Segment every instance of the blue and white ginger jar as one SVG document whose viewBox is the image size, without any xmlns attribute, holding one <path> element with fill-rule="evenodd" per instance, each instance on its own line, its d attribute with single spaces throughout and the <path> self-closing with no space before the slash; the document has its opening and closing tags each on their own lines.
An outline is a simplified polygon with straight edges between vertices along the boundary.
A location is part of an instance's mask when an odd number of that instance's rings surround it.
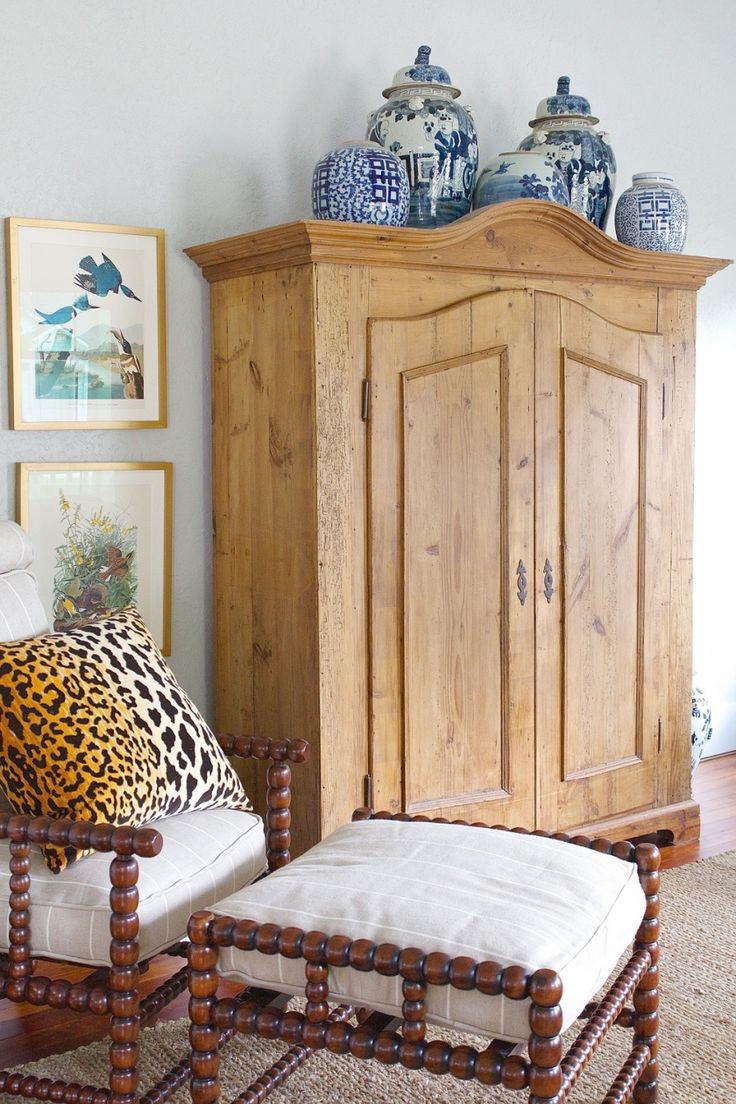
<svg viewBox="0 0 736 1104">
<path fill-rule="evenodd" d="M 524 151 L 519 150 L 500 154 L 485 167 L 479 176 L 475 192 L 475 208 L 518 199 L 541 199 L 569 206 L 569 198 L 566 181 L 561 171 L 551 157 L 541 150 Z"/>
<path fill-rule="evenodd" d="M 682 252 L 685 243 L 688 221 L 688 208 L 684 195 L 674 186 L 672 175 L 658 172 L 634 174 L 631 187 L 620 196 L 616 206 L 615 219 L 616 235 L 620 242 L 646 250 L 664 252 Z"/>
<path fill-rule="evenodd" d="M 429 63 L 430 47 L 420 45 L 415 63 L 400 70 L 395 74 L 392 86 L 382 92 L 388 102 L 368 115 L 367 137 L 400 156 L 406 168 L 410 186 L 410 205 L 408 225 L 416 227 L 437 227 L 451 222 L 470 211 L 478 162 L 477 134 L 470 110 L 455 102 L 461 91 L 452 85 L 446 69 Z"/>
<path fill-rule="evenodd" d="M 599 119 L 591 114 L 590 104 L 585 97 L 570 94 L 570 77 L 562 76 L 558 81 L 556 94 L 541 101 L 537 109 L 537 117 L 529 123 L 533 131 L 520 144 L 520 150 L 540 149 L 551 155 L 565 176 L 569 192 L 570 206 L 601 229 L 605 230 L 615 188 L 616 161 L 606 134 L 595 129 Z"/>
<path fill-rule="evenodd" d="M 389 226 L 405 226 L 409 212 L 409 183 L 401 159 L 375 142 L 346 142 L 325 154 L 314 167 L 312 186 L 312 206 L 314 218 Z"/>
</svg>

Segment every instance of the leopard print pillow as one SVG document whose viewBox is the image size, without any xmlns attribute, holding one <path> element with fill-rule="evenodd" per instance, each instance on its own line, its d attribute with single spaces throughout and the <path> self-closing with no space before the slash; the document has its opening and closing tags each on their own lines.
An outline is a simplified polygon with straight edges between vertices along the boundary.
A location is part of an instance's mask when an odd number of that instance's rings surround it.
<svg viewBox="0 0 736 1104">
<path fill-rule="evenodd" d="M 56 817 L 75 817 L 135 826 L 183 811 L 221 806 L 246 810 L 252 808 L 237 776 L 200 713 L 176 681 L 136 609 L 130 609 L 67 632 L 0 644 L 0 783 L 18 812 Z M 50 869 L 58 873 L 77 857 L 75 849 L 48 846 L 43 850 Z"/>
</svg>

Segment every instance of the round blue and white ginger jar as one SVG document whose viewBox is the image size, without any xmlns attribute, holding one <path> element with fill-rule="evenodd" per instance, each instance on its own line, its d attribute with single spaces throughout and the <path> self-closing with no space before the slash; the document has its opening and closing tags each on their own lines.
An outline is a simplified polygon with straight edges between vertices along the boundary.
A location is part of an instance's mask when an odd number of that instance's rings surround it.
<svg viewBox="0 0 736 1104">
<path fill-rule="evenodd" d="M 682 252 L 685 243 L 688 220 L 688 208 L 684 195 L 674 186 L 672 176 L 660 171 L 634 174 L 631 187 L 620 196 L 616 206 L 615 219 L 616 235 L 620 242 L 646 250 L 664 252 Z"/>
<path fill-rule="evenodd" d="M 540 150 L 524 151 L 519 150 L 499 154 L 481 172 L 475 190 L 475 207 L 478 208 L 517 199 L 541 199 L 569 206 L 569 198 L 566 181 L 561 171 L 549 155 Z"/>
<path fill-rule="evenodd" d="M 555 95 L 543 99 L 538 106 L 536 118 L 529 122 L 533 132 L 520 143 L 520 149 L 540 149 L 550 154 L 564 174 L 567 183 L 571 208 L 581 214 L 603 231 L 606 227 L 615 187 L 616 161 L 606 134 L 595 129 L 599 119 L 591 114 L 590 102 L 584 97 L 570 94 L 570 77 L 563 76 L 559 78 Z"/>
<path fill-rule="evenodd" d="M 388 102 L 368 115 L 367 137 L 400 156 L 406 168 L 410 187 L 410 205 L 408 225 L 416 227 L 437 227 L 451 222 L 470 211 L 478 162 L 478 151 L 476 129 L 469 109 L 455 102 L 461 91 L 452 85 L 446 69 L 429 63 L 430 47 L 420 45 L 415 63 L 395 73 L 393 85 L 382 93 Z"/>
<path fill-rule="evenodd" d="M 346 142 L 325 154 L 317 163 L 313 172 L 312 191 L 312 206 L 314 218 L 389 226 L 405 226 L 409 212 L 409 183 L 402 161 L 393 153 L 374 142 Z"/>
</svg>

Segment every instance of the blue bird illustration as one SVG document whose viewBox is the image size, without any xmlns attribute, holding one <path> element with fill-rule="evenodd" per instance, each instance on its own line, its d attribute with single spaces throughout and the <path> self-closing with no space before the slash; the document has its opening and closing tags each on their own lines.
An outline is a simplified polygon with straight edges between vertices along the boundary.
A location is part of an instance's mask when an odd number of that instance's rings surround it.
<svg viewBox="0 0 736 1104">
<path fill-rule="evenodd" d="M 60 325 L 70 321 L 80 312 L 99 308 L 89 302 L 88 295 L 85 293 L 77 298 L 71 305 L 62 307 L 51 313 L 42 312 L 38 308 L 34 308 L 36 312 L 40 317 L 39 324 Z"/>
<path fill-rule="evenodd" d="M 40 316 L 40 320 L 39 324 L 45 324 L 54 325 L 66 323 L 76 316 L 77 312 L 72 305 L 67 305 L 51 313 L 45 313 L 35 308 L 36 313 Z"/>
<path fill-rule="evenodd" d="M 79 263 L 79 268 L 83 270 L 77 273 L 74 278 L 75 285 L 103 298 L 110 292 L 117 294 L 120 290 L 126 297 L 135 299 L 140 302 L 140 298 L 128 287 L 122 283 L 122 276 L 120 271 L 111 259 L 102 252 L 102 261 L 99 265 L 92 256 L 84 256 Z"/>
</svg>

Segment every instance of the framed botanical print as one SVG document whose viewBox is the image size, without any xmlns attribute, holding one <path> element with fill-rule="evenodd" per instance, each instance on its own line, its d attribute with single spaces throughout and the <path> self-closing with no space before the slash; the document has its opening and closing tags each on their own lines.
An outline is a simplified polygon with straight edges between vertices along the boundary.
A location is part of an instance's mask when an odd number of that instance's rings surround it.
<svg viewBox="0 0 736 1104">
<path fill-rule="evenodd" d="M 164 462 L 42 463 L 17 464 L 19 524 L 28 532 L 34 547 L 34 568 L 43 605 L 52 616 L 54 630 L 59 632 L 134 604 L 165 655 L 170 651 L 172 524 L 172 463 Z"/>
<path fill-rule="evenodd" d="M 164 235 L 162 230 L 15 218 L 6 219 L 10 321 L 11 403 L 10 425 L 14 429 L 45 429 L 154 428 L 166 425 L 166 337 L 164 277 Z"/>
</svg>

